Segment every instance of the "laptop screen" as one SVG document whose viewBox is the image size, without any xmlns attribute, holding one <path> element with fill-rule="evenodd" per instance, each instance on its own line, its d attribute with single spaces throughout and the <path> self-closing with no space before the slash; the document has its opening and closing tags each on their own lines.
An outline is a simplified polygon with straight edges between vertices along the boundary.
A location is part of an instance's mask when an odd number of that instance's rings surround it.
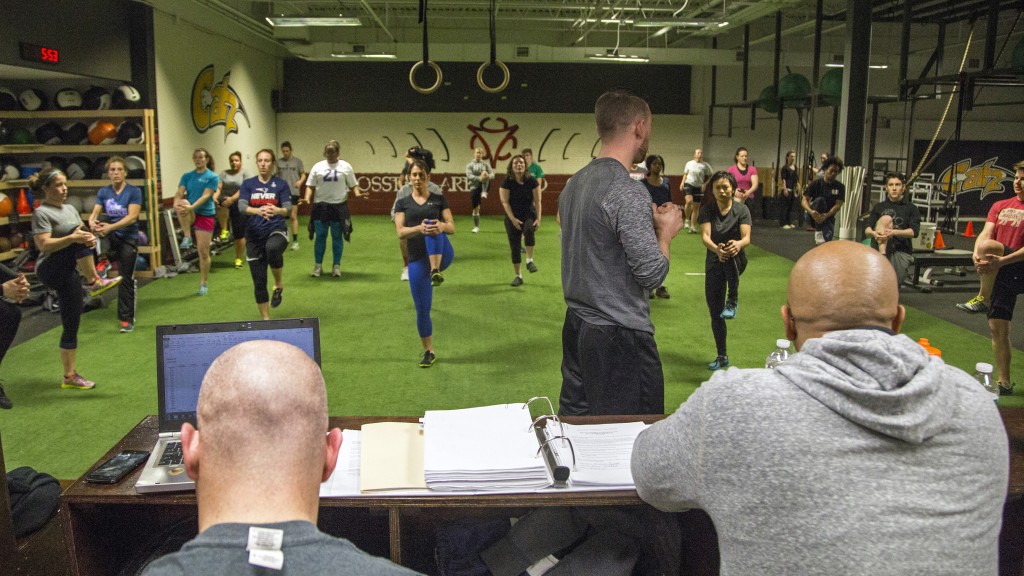
<svg viewBox="0 0 1024 576">
<path fill-rule="evenodd" d="M 319 323 L 317 317 L 296 319 L 157 326 L 157 368 L 160 432 L 178 432 L 183 422 L 197 423 L 196 413 L 201 382 L 208 368 L 221 353 L 239 343 L 256 340 L 271 340 L 289 343 L 303 350 L 319 365 L 321 360 L 320 352 Z"/>
</svg>

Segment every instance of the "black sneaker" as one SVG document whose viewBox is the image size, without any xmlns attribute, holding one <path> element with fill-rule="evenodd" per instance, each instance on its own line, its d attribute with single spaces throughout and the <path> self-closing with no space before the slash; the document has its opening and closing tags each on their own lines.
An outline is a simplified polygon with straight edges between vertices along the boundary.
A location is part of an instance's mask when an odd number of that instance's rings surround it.
<svg viewBox="0 0 1024 576">
<path fill-rule="evenodd" d="M 434 269 L 431 273 L 431 285 L 436 287 L 441 285 L 444 281 L 444 277 L 442 273 L 438 269 Z"/>
<path fill-rule="evenodd" d="M 522 277 L 517 275 L 517 277 L 516 275 L 511 283 L 512 288 L 513 287 L 517 287 L 522 285 L 523 281 Z"/>
<path fill-rule="evenodd" d="M 419 367 L 423 368 L 427 368 L 431 367 L 436 360 L 435 354 L 431 350 L 425 351 L 422 359 L 419 363 Z"/>
<path fill-rule="evenodd" d="M 1002 382 L 998 382 L 999 396 L 1008 396 L 1013 394 L 1013 390 L 1015 386 L 1012 382 L 1009 386 L 1005 386 Z"/>
<path fill-rule="evenodd" d="M 270 302 L 271 307 L 274 308 L 278 307 L 282 303 L 282 298 L 283 288 L 275 288 L 272 295 Z"/>
<path fill-rule="evenodd" d="M 539 270 L 538 269 L 535 263 L 531 261 L 526 263 L 526 267 L 529 272 L 531 273 L 535 273 Z"/>
<path fill-rule="evenodd" d="M 2 385 L 0 385 L 0 409 L 11 409 L 13 405 L 11 401 L 5 392 Z"/>
</svg>

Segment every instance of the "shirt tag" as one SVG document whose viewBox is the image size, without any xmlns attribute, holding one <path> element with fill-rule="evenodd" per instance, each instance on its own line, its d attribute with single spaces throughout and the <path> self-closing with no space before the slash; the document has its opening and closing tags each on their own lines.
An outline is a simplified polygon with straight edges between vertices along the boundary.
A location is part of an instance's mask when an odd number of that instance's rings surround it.
<svg viewBox="0 0 1024 576">
<path fill-rule="evenodd" d="M 253 565 L 276 570 L 281 570 L 283 565 L 284 556 L 282 551 L 276 550 L 264 550 L 254 549 L 249 551 L 249 563 Z"/>
<path fill-rule="evenodd" d="M 259 550 L 272 551 L 280 551 L 283 539 L 283 530 L 251 526 L 249 530 L 248 540 L 246 550 L 253 551 Z"/>
<path fill-rule="evenodd" d="M 559 561 L 555 556 L 549 554 L 549 556 L 542 558 L 527 568 L 526 573 L 530 576 L 540 576 L 544 574 L 554 567 Z"/>
</svg>

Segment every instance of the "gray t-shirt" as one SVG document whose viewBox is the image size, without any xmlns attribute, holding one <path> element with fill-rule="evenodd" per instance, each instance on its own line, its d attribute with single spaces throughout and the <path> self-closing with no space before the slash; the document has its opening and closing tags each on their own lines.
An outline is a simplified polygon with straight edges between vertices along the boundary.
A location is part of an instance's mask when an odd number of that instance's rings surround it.
<svg viewBox="0 0 1024 576">
<path fill-rule="evenodd" d="M 282 576 L 304 575 L 414 576 L 419 574 L 392 563 L 386 559 L 368 555 L 347 540 L 330 536 L 319 531 L 315 525 L 304 521 L 290 521 L 257 526 L 282 530 L 284 534 L 281 548 L 284 558 L 282 569 L 277 571 L 251 565 L 246 547 L 250 525 L 233 523 L 217 524 L 209 528 L 184 545 L 180 551 L 161 557 L 145 568 L 142 576 L 253 575 L 278 574 Z"/>
<path fill-rule="evenodd" d="M 686 174 L 685 185 L 701 188 L 705 180 L 712 175 L 712 170 L 709 164 L 703 161 L 699 162 L 695 160 L 689 160 L 683 169 Z"/>
<path fill-rule="evenodd" d="M 233 175 L 227 171 L 222 171 L 219 175 L 222 185 L 221 198 L 234 195 L 239 189 L 243 181 L 252 177 L 253 175 L 244 170 L 240 170 Z"/>
<path fill-rule="evenodd" d="M 295 186 L 301 174 L 305 171 L 303 161 L 297 157 L 293 155 L 288 161 L 281 158 L 276 159 L 277 175 L 287 183 L 294 194 L 298 194 L 299 190 Z"/>
<path fill-rule="evenodd" d="M 486 172 L 490 174 L 493 180 L 494 173 L 487 164 L 482 161 L 473 160 L 467 164 L 465 171 L 471 189 L 481 185 L 480 175 Z"/>
<path fill-rule="evenodd" d="M 588 323 L 601 325 L 616 325 L 653 334 L 654 326 L 650 318 L 648 293 L 661 285 L 669 272 L 669 261 L 660 251 L 654 227 L 650 196 L 643 184 L 631 179 L 625 167 L 613 158 L 596 158 L 573 176 L 559 197 L 559 212 L 562 228 L 562 284 L 566 305 Z"/>
<path fill-rule="evenodd" d="M 33 212 L 31 231 L 33 236 L 43 233 L 49 233 L 53 236 L 63 237 L 67 235 L 73 226 L 82 226 L 83 222 L 77 209 L 70 205 L 64 204 L 59 208 L 43 201 Z M 53 252 L 41 252 L 36 262 L 37 267 Z"/>
</svg>

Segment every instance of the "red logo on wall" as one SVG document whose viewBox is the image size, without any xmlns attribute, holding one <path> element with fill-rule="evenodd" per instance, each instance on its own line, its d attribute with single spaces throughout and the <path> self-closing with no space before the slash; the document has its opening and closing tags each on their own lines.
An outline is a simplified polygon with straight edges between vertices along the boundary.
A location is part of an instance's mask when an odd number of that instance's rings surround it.
<svg viewBox="0 0 1024 576">
<path fill-rule="evenodd" d="M 498 117 L 494 122 L 500 126 L 490 126 L 486 125 L 491 121 L 491 117 L 486 117 L 477 125 L 468 125 L 467 127 L 473 135 L 470 141 L 470 149 L 480 147 L 484 152 L 484 159 L 489 159 L 492 168 L 497 168 L 497 163 L 512 158 L 511 152 L 504 152 L 509 145 L 513 150 L 519 145 L 515 135 L 519 128 L 519 125 L 510 125 L 506 119 Z M 499 140 L 496 147 L 492 148 L 492 140 Z"/>
</svg>

